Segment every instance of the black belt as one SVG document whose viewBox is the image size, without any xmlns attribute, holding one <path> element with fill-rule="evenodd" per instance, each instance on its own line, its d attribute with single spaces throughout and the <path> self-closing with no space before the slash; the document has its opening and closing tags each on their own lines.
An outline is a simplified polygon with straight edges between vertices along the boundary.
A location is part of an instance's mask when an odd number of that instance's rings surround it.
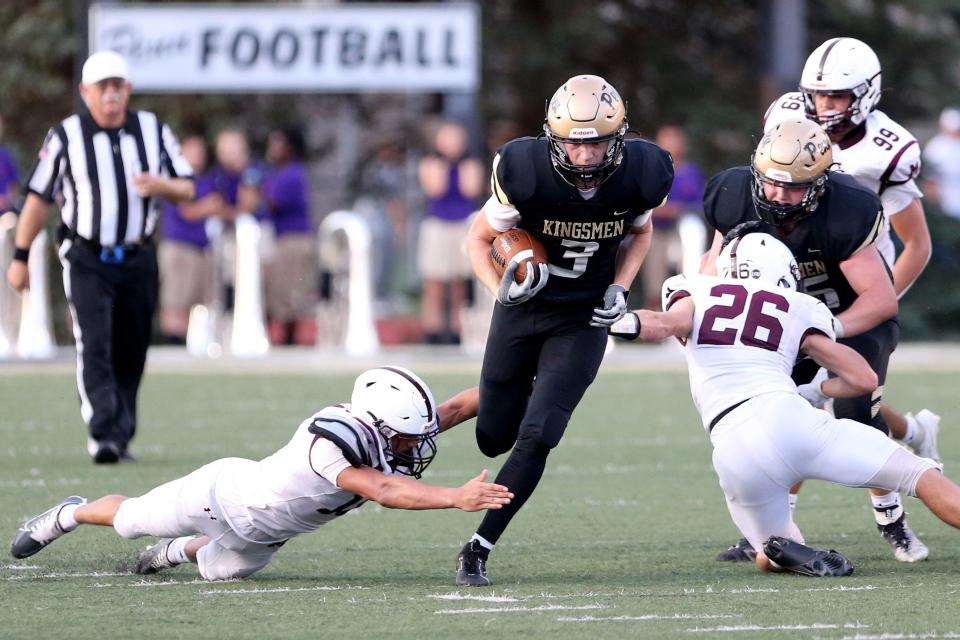
<svg viewBox="0 0 960 640">
<path fill-rule="evenodd" d="M 61 226 L 59 230 L 61 241 L 70 240 L 77 245 L 99 256 L 100 261 L 109 264 L 122 264 L 128 256 L 132 256 L 152 245 L 152 241 L 148 238 L 144 242 L 134 243 L 128 243 L 110 246 L 105 246 L 98 242 L 83 237 L 67 227 Z"/>
<path fill-rule="evenodd" d="M 738 402 L 722 411 L 713 418 L 708 427 L 708 432 L 711 432 L 718 422 L 735 409 L 743 404 L 751 398 L 748 398 Z"/>
</svg>

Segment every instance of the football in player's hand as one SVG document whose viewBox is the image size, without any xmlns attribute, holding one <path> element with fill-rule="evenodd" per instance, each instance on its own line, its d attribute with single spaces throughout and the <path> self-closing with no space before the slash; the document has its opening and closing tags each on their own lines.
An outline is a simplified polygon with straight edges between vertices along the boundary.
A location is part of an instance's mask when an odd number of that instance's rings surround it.
<svg viewBox="0 0 960 640">
<path fill-rule="evenodd" d="M 514 275 L 516 282 L 521 283 L 526 278 L 527 266 L 531 261 L 536 264 L 548 262 L 546 251 L 541 242 L 530 233 L 522 229 L 514 228 L 499 234 L 494 240 L 491 249 L 491 260 L 498 275 L 502 277 L 505 270 L 510 262 L 519 262 L 518 267 Z"/>
</svg>

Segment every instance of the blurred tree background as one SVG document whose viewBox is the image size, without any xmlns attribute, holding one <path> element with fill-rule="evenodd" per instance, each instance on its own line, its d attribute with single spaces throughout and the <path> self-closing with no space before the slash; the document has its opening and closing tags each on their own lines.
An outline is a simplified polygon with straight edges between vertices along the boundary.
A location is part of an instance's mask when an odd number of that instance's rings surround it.
<svg viewBox="0 0 960 640">
<path fill-rule="evenodd" d="M 550 0 L 487 0 L 478 4 L 482 19 L 482 86 L 477 98 L 481 130 L 492 122 L 513 122 L 519 132 L 535 135 L 540 129 L 545 101 L 567 76 L 588 72 L 606 76 L 626 97 L 631 127 L 649 135 L 662 122 L 684 122 L 691 136 L 691 155 L 708 173 L 748 161 L 765 107 L 784 88 L 772 85 L 768 76 L 769 58 L 777 45 L 769 35 L 768 12 L 773 0 L 602 0 L 585 4 Z M 422 150 L 421 120 L 443 108 L 441 96 L 379 95 L 260 95 L 135 96 L 134 104 L 159 112 L 181 134 L 210 130 L 229 122 L 242 124 L 257 142 L 271 125 L 296 112 L 306 123 L 316 165 L 313 176 L 320 179 L 324 211 L 351 204 L 357 194 L 355 177 L 380 141 L 389 137 L 414 154 Z M 933 132 L 938 113 L 945 105 L 960 103 L 960 4 L 954 0 L 807 0 L 802 58 L 823 40 L 840 35 L 862 38 L 876 50 L 882 63 L 884 94 L 880 107 L 925 141 Z M 75 4 L 66 0 L 9 0 L 0 4 L 0 23 L 6 26 L 0 45 L 0 113 L 5 123 L 3 143 L 12 148 L 26 171 L 49 126 L 73 110 L 75 94 Z M 900 305 L 904 339 L 960 339 L 960 291 L 951 286 L 960 265 L 960 230 L 927 204 L 935 246 L 932 264 Z"/>
</svg>

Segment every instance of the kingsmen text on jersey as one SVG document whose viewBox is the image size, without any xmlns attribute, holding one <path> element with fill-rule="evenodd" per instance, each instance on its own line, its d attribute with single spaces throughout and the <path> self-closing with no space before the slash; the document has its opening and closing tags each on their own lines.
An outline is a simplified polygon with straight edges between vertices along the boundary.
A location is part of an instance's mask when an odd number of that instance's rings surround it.
<svg viewBox="0 0 960 640">
<path fill-rule="evenodd" d="M 106 246 L 140 243 L 151 236 L 155 228 L 157 215 L 157 197 L 141 198 L 132 187 L 132 177 L 144 172 L 176 178 L 193 176 L 190 165 L 180 152 L 179 144 L 168 126 L 160 122 L 155 114 L 145 111 L 127 112 L 125 124 L 119 129 L 106 129 L 99 126 L 89 114 L 73 114 L 51 129 L 39 153 L 37 162 L 26 184 L 26 189 L 47 202 L 53 202 L 57 193 L 62 194 L 61 222 L 74 233 L 95 244 Z"/>
<path fill-rule="evenodd" d="M 217 477 L 215 490 L 216 500 L 233 530 L 247 541 L 270 544 L 283 541 L 295 535 L 312 531 L 366 502 L 362 497 L 342 489 L 336 484 L 339 473 L 351 466 L 369 466 L 389 475 L 394 472 L 385 461 L 382 438 L 377 431 L 351 414 L 345 405 L 325 408 L 301 424 L 287 445 L 268 457 L 257 462 L 238 459 Z"/>
<path fill-rule="evenodd" d="M 856 178 L 859 183 L 880 196 L 886 218 L 884 230 L 877 241 L 877 248 L 891 268 L 896 254 L 890 234 L 889 217 L 895 215 L 904 209 L 915 199 L 922 198 L 922 194 L 915 181 L 921 169 L 921 152 L 918 142 L 912 134 L 881 111 L 875 110 L 869 114 L 865 122 L 837 144 L 833 144 L 833 158 L 840 171 Z M 786 119 L 804 117 L 804 102 L 802 93 L 794 92 L 783 95 L 770 106 L 764 119 L 764 131 L 768 132 L 778 123 Z"/>
<path fill-rule="evenodd" d="M 650 218 L 650 210 L 662 204 L 672 184 L 673 168 L 669 154 L 650 142 L 636 139 L 624 141 L 622 164 L 589 197 L 563 180 L 553 168 L 547 139 L 521 138 L 509 142 L 499 150 L 493 162 L 492 196 L 484 207 L 489 225 L 500 232 L 516 226 L 529 231 L 543 243 L 548 254 L 550 277 L 546 286 L 537 296 L 537 301 L 597 304 L 614 278 L 616 257 L 621 242 L 634 226 L 640 226 Z"/>
<path fill-rule="evenodd" d="M 764 393 L 778 392 L 797 393 L 791 374 L 803 341 L 811 332 L 819 332 L 835 340 L 831 313 L 820 301 L 807 295 L 754 280 L 729 279 L 703 275 L 687 277 L 680 275 L 669 278 L 664 285 L 664 310 L 685 297 L 691 297 L 695 308 L 692 331 L 686 341 L 685 350 L 692 396 L 706 430 L 718 415 L 744 401 Z"/>
<path fill-rule="evenodd" d="M 827 187 L 814 212 L 799 221 L 791 232 L 785 235 L 780 228 L 762 222 L 760 229 L 781 240 L 795 254 L 806 294 L 818 297 L 835 314 L 845 310 L 855 301 L 857 295 L 840 269 L 840 264 L 875 241 L 884 223 L 879 198 L 851 177 L 841 173 L 830 172 Z M 742 222 L 759 220 L 752 197 L 753 182 L 750 167 L 744 166 L 726 170 L 712 177 L 705 188 L 704 211 L 706 220 L 723 235 Z"/>
</svg>

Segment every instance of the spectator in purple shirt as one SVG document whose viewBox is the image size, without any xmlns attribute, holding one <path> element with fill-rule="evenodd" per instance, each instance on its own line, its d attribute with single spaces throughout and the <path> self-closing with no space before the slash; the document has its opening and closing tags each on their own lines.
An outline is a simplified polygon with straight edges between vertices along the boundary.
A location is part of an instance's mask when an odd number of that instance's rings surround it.
<svg viewBox="0 0 960 640">
<path fill-rule="evenodd" d="M 673 184 L 665 204 L 653 210 L 654 240 L 641 268 L 644 308 L 661 310 L 661 285 L 668 277 L 679 273 L 683 250 L 677 224 L 685 216 L 696 216 L 702 219 L 702 198 L 705 182 L 703 175 L 696 165 L 687 161 L 687 139 L 685 130 L 679 124 L 665 124 L 658 128 L 655 139 L 656 144 L 671 154 L 675 171 Z M 706 247 L 700 246 L 698 256 Z"/>
<path fill-rule="evenodd" d="M 220 197 L 211 193 L 212 187 L 209 174 L 201 174 L 207 163 L 206 143 L 201 135 L 188 136 L 182 141 L 181 152 L 190 164 L 195 176 L 196 201 L 178 204 L 163 202 L 162 209 L 161 241 L 158 248 L 158 257 L 160 273 L 160 307 L 159 318 L 162 340 L 169 344 L 184 344 L 190 310 L 193 305 L 208 303 L 212 286 L 211 261 L 207 248 L 209 243 L 204 227 L 206 218 L 220 213 L 223 203 Z"/>
<path fill-rule="evenodd" d="M 484 183 L 484 168 L 477 158 L 467 157 L 468 141 L 466 129 L 458 123 L 446 122 L 437 130 L 431 152 L 421 160 L 419 168 L 420 185 L 426 200 L 426 214 L 421 223 L 418 259 L 418 266 L 423 282 L 421 309 L 421 319 L 425 340 L 428 344 L 459 343 L 461 327 L 461 313 L 465 305 L 468 282 L 473 273 L 464 246 L 470 217 L 477 208 L 477 199 L 481 194 Z"/>
<path fill-rule="evenodd" d="M 269 337 L 274 344 L 312 344 L 316 338 L 317 270 L 316 243 L 310 212 L 308 177 L 303 161 L 305 150 L 303 134 L 297 126 L 273 130 L 268 137 L 266 156 L 270 168 L 266 173 L 261 189 L 262 205 L 275 230 L 275 247 L 272 258 L 265 266 L 265 297 Z"/>
<path fill-rule="evenodd" d="M 12 155 L 6 147 L 0 146 L 0 214 L 10 210 L 16 203 L 19 175 L 16 163 Z M 0 140 L 2 140 L 3 132 L 3 120 L 0 118 Z"/>
</svg>

